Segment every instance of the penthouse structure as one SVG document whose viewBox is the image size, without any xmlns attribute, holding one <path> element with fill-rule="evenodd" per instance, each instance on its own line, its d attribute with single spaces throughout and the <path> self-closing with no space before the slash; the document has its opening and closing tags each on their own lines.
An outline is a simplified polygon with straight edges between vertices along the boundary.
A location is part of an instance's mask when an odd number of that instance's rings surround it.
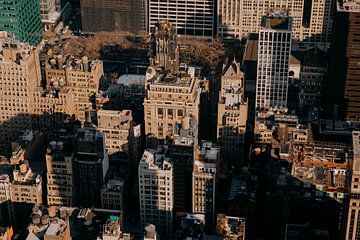
<svg viewBox="0 0 360 240">
<path fill-rule="evenodd" d="M 10 187 L 11 196 L 11 200 L 14 202 L 27 203 L 42 204 L 42 177 L 38 174 L 33 172 L 29 165 L 28 161 L 26 160 L 20 163 L 13 171 L 13 181 Z"/>
<path fill-rule="evenodd" d="M 27 44 L 16 41 L 12 35 L 6 32 L 0 32 L 0 98 L 2 99 L 0 103 L 0 147 L 1 151 L 7 151 L 10 147 L 10 142 L 15 139 L 20 132 L 31 127 L 31 120 L 29 115 L 32 111 L 33 103 L 30 98 L 33 87 L 40 83 L 41 77 L 38 52 L 35 48 Z"/>
<path fill-rule="evenodd" d="M 76 132 L 75 138 L 74 161 L 73 159 L 76 200 L 79 205 L 86 206 L 101 206 L 101 189 L 106 179 L 106 174 L 109 168 L 109 162 L 108 155 L 106 151 L 104 134 L 100 132 L 96 132 L 95 129 L 85 128 L 81 128 Z"/>
<path fill-rule="evenodd" d="M 353 165 L 351 173 L 350 197 L 348 205 L 347 219 L 346 226 L 346 232 L 345 239 L 354 240 L 360 238 L 360 228 L 359 224 L 360 214 L 360 131 L 354 131 L 352 135 L 353 159 Z"/>
<path fill-rule="evenodd" d="M 235 60 L 224 65 L 221 81 L 221 89 L 219 95 L 218 111 L 217 130 L 217 139 L 221 146 L 222 159 L 226 159 L 226 163 L 229 167 L 234 166 L 239 167 L 240 162 L 244 160 L 244 150 L 246 127 L 248 112 L 248 103 L 244 96 L 244 74 L 240 68 L 240 64 Z"/>
<path fill-rule="evenodd" d="M 74 190 L 74 183 L 73 164 L 74 154 L 72 151 L 72 146 L 70 141 L 65 143 L 62 141 L 51 141 L 48 146 L 46 155 L 47 179 L 47 202 L 49 206 L 57 206 L 55 207 L 68 206 L 66 207 L 74 206 L 74 199 L 75 195 Z"/>
<path fill-rule="evenodd" d="M 82 122 L 91 121 L 89 120 L 90 112 L 93 108 L 93 104 L 89 99 L 90 97 L 95 95 L 98 91 L 101 77 L 102 79 L 103 72 L 103 62 L 99 60 L 90 60 L 85 56 L 80 59 L 78 59 L 73 56 L 56 55 L 50 58 L 46 63 L 45 69 L 46 77 L 46 83 L 49 89 L 59 92 L 62 89 L 71 89 L 72 99 L 74 108 L 75 116 Z M 69 108 L 70 112 L 73 108 Z"/>
<path fill-rule="evenodd" d="M 183 35 L 208 36 L 210 37 L 214 35 L 214 18 L 215 0 L 206 0 L 202 1 L 196 0 L 177 0 L 173 1 L 169 0 L 164 1 L 160 0 L 150 0 L 148 4 L 149 13 L 148 20 L 148 31 L 151 32 L 158 22 L 164 20 L 169 22 L 173 25 L 176 30 L 176 34 Z"/>
<path fill-rule="evenodd" d="M 128 153 L 131 149 L 132 145 L 131 136 L 131 131 L 133 127 L 132 114 L 131 110 L 124 110 L 120 111 L 110 110 L 97 110 L 97 122 L 98 126 L 97 130 L 104 133 L 105 139 L 106 151 L 107 149 L 109 155 L 118 152 L 124 152 Z"/>
<path fill-rule="evenodd" d="M 173 167 L 170 161 L 171 159 L 167 158 L 162 150 L 158 149 L 160 151 L 152 150 L 145 151 L 141 160 L 140 161 L 138 170 L 139 180 L 140 213 L 141 223 L 143 229 L 149 223 L 154 224 L 157 228 L 160 236 L 167 239 L 172 237 L 173 204 Z"/>
<path fill-rule="evenodd" d="M 246 0 L 217 0 L 217 33 L 224 38 L 240 38 L 247 37 L 250 33 L 254 33 L 258 32 L 262 16 L 266 14 L 270 11 L 287 11 L 293 17 L 292 36 L 297 40 L 319 43 L 330 43 L 331 39 L 333 18 L 333 11 L 335 4 L 335 0 L 308 1 L 302 0 L 262 0 L 258 1 Z"/>
<path fill-rule="evenodd" d="M 257 76 L 256 99 L 256 108 L 259 110 L 263 109 L 266 110 L 275 109 L 282 110 L 286 110 L 287 106 L 288 87 L 289 75 L 289 64 L 291 41 L 292 18 L 283 12 L 274 12 L 262 17 L 260 26 L 259 35 L 258 57 Z"/>
<path fill-rule="evenodd" d="M 214 227 L 215 221 L 215 200 L 216 186 L 217 168 L 220 158 L 220 148 L 210 142 L 202 141 L 201 145 L 197 145 L 194 156 L 194 163 L 192 177 L 192 212 L 198 214 L 205 214 L 205 219 L 207 227 Z"/>
</svg>

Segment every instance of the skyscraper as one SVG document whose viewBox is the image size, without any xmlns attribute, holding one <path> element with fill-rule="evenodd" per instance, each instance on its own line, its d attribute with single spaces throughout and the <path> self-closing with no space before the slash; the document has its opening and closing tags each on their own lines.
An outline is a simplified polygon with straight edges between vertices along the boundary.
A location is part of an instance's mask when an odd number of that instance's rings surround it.
<svg viewBox="0 0 360 240">
<path fill-rule="evenodd" d="M 261 17 L 270 11 L 275 11 L 280 10 L 289 12 L 289 15 L 293 17 L 292 32 L 293 30 L 293 38 L 300 40 L 305 40 L 311 42 L 330 42 L 331 38 L 333 17 L 333 11 L 335 3 L 335 0 L 321 0 L 317 1 L 297 0 L 260 0 L 256 1 L 250 0 L 218 0 L 217 13 L 217 32 L 221 37 L 228 38 L 239 38 L 246 37 L 248 34 L 258 32 L 260 24 Z"/>
<path fill-rule="evenodd" d="M 149 0 L 149 6 L 148 31 L 150 32 L 155 27 L 157 23 L 163 20 L 170 22 L 175 28 L 177 34 L 181 35 L 214 36 L 214 18 L 215 0 Z"/>
<path fill-rule="evenodd" d="M 5 0 L 0 2 L 0 31 L 6 31 L 10 32 L 14 34 L 16 39 L 22 42 L 25 42 L 35 46 L 41 42 L 42 38 L 42 26 L 39 0 Z"/>
<path fill-rule="evenodd" d="M 211 229 L 214 225 L 215 221 L 215 202 L 216 186 L 217 168 L 220 158 L 220 148 L 210 142 L 202 141 L 200 145 L 196 146 L 194 157 L 194 163 L 192 177 L 192 213 L 206 214 L 205 215 L 206 226 Z"/>
<path fill-rule="evenodd" d="M 142 227 L 143 229 L 147 224 L 151 223 L 155 225 L 162 239 L 170 239 L 172 235 L 173 201 L 173 168 L 169 158 L 166 157 L 162 148 L 160 151 L 154 150 L 145 151 L 138 167 L 139 182 L 140 211 L 140 215 Z"/>
<path fill-rule="evenodd" d="M 33 87 L 40 83 L 41 78 L 39 58 L 37 50 L 33 47 L 15 40 L 11 35 L 6 32 L 0 32 L 0 44 L 2 47 L 2 51 L 0 51 L 0 109 L 0 151 L 5 152 L 9 149 L 11 140 L 14 140 L 18 133 L 27 129 L 31 128 L 30 115 L 32 103 L 32 98 L 30 98 Z M 1 18 L 0 21 L 7 19 L 5 18 Z M 18 118 L 15 122 L 14 118 Z"/>
<path fill-rule="evenodd" d="M 289 63 L 291 43 L 292 18 L 283 12 L 274 12 L 262 17 L 259 33 L 259 35 L 257 77 L 256 98 L 256 109 L 272 109 L 285 110 L 287 106 L 288 85 L 289 77 Z"/>
<path fill-rule="evenodd" d="M 217 133 L 217 137 L 218 141 L 221 145 L 221 150 L 222 158 L 229 167 L 239 167 L 241 161 L 244 161 L 244 150 L 246 127 L 248 112 L 248 103 L 244 96 L 245 86 L 244 73 L 240 68 L 240 64 L 234 59 L 233 61 L 229 61 L 225 66 L 224 64 L 221 80 L 221 89 L 219 95 L 218 110 Z"/>
</svg>

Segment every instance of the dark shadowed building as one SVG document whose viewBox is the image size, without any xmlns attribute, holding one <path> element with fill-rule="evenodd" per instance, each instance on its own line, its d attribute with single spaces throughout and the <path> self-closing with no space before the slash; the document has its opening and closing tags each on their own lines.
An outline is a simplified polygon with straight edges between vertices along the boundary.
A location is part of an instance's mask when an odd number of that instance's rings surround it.
<svg viewBox="0 0 360 240">
<path fill-rule="evenodd" d="M 145 30 L 145 8 L 143 0 L 81 0 L 80 2 L 82 23 L 82 30 L 87 32 L 106 31 L 124 31 L 133 33 L 137 33 L 140 31 Z"/>
</svg>

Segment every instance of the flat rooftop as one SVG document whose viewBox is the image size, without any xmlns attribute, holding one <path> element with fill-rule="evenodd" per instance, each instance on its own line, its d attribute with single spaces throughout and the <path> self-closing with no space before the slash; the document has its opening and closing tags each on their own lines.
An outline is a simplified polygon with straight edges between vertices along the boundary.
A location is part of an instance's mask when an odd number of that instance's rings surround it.
<svg viewBox="0 0 360 240">
<path fill-rule="evenodd" d="M 291 18 L 284 12 L 272 12 L 274 13 L 270 13 L 267 15 L 262 17 L 261 20 L 261 24 L 260 24 L 262 28 L 278 30 L 286 30 L 291 31 Z"/>
</svg>

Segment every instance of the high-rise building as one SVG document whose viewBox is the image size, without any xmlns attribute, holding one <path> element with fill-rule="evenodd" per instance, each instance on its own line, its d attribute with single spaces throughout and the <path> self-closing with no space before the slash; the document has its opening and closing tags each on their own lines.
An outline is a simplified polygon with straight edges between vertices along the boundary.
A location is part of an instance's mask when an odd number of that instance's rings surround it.
<svg viewBox="0 0 360 240">
<path fill-rule="evenodd" d="M 257 1 L 249 0 L 218 0 L 217 13 L 217 32 L 221 37 L 228 38 L 242 38 L 247 36 L 251 33 L 255 33 L 259 31 L 261 17 L 271 11 L 287 11 L 293 18 L 293 23 L 292 27 L 293 37 L 297 40 L 305 40 L 311 42 L 317 42 L 329 43 L 331 39 L 333 16 L 333 11 L 335 4 L 335 0 L 322 0 L 318 1 L 296 0 L 261 0 Z"/>
<path fill-rule="evenodd" d="M 192 177 L 192 212 L 198 214 L 205 214 L 206 227 L 213 228 L 215 223 L 215 199 L 216 189 L 217 167 L 219 163 L 220 159 L 220 148 L 210 142 L 202 141 L 201 145 L 197 145 L 195 150 L 194 157 L 194 163 Z"/>
<path fill-rule="evenodd" d="M 353 159 L 353 163 L 351 175 L 350 196 L 348 206 L 347 220 L 346 229 L 346 235 L 345 239 L 350 240 L 355 240 L 360 238 L 360 131 L 354 131 L 352 135 Z"/>
<path fill-rule="evenodd" d="M 30 98 L 32 89 L 35 86 L 41 81 L 41 77 L 39 59 L 38 53 L 36 49 L 28 44 L 20 43 L 16 40 L 7 32 L 0 32 L 0 42 L 2 49 L 0 53 L 0 137 L 0 152 L 10 150 L 10 142 L 15 139 L 20 132 L 25 130 L 31 128 L 31 123 L 29 115 L 31 112 L 31 107 L 33 104 Z"/>
<path fill-rule="evenodd" d="M 182 35 L 211 36 L 210 37 L 214 35 L 214 20 L 215 0 L 149 0 L 148 11 L 148 30 L 150 33 L 157 23 L 164 20 L 170 22 L 175 28 L 177 34 Z"/>
<path fill-rule="evenodd" d="M 101 79 L 103 75 L 103 62 L 99 60 L 90 60 L 85 56 L 80 59 L 78 59 L 73 56 L 64 56 L 60 54 L 52 57 L 46 62 L 45 70 L 46 76 L 46 83 L 49 90 L 56 93 L 60 92 L 61 89 L 71 89 L 73 103 L 68 105 L 74 106 L 75 115 L 78 120 L 82 122 L 90 121 L 89 116 L 90 116 L 90 112 L 93 108 L 93 104 L 89 99 L 90 97 L 95 95 L 98 91 Z M 49 98 L 47 102 L 53 102 Z M 73 110 L 70 106 L 69 111 Z M 61 94 L 65 97 L 65 93 Z M 57 98 L 59 98 L 60 94 Z"/>
<path fill-rule="evenodd" d="M 345 39 L 347 39 L 346 45 L 345 56 L 345 70 L 346 74 L 345 79 L 345 91 L 346 113 L 346 120 L 354 122 L 360 122 L 360 76 L 359 78 L 360 71 L 360 67 L 359 62 L 360 54 L 358 50 L 360 47 L 360 37 L 358 33 L 360 29 L 360 1 L 338 1 L 342 2 L 342 6 L 339 2 L 338 8 L 338 12 L 340 12 L 345 20 L 348 24 L 348 28 L 341 29 L 346 33 Z M 337 58 L 332 60 L 337 62 L 342 59 Z M 345 71 L 342 67 L 339 71 Z"/>
<path fill-rule="evenodd" d="M 22 42 L 26 42 L 27 43 L 35 46 L 39 44 L 42 39 L 42 27 L 39 0 L 7 0 L 0 2 L 0 11 L 1 15 L 0 24 L 0 31 L 5 31 L 10 32 L 14 34 L 16 39 Z"/>
<path fill-rule="evenodd" d="M 120 111 L 110 110 L 97 110 L 97 120 L 98 126 L 97 130 L 103 132 L 105 137 L 105 142 L 107 151 L 109 155 L 118 152 L 122 152 L 129 153 L 132 146 L 131 135 L 130 131 L 132 130 L 133 125 L 132 118 L 132 114 L 131 110 L 124 110 Z"/>
<path fill-rule="evenodd" d="M 289 77 L 289 63 L 291 43 L 292 18 L 283 12 L 274 12 L 262 17 L 259 32 L 258 58 L 257 75 L 256 100 L 256 108 L 260 110 L 264 109 L 271 110 L 269 109 L 285 110 L 287 107 L 288 85 Z"/>
<path fill-rule="evenodd" d="M 137 33 L 141 31 L 145 31 L 145 0 L 118 0 L 114 1 L 106 0 L 81 0 L 80 3 L 81 10 L 82 30 L 87 32 L 106 31 L 115 31 L 117 32 L 122 31 L 126 32 Z"/>
<path fill-rule="evenodd" d="M 150 150 L 144 152 L 142 159 L 140 161 L 138 170 L 140 206 L 140 215 L 142 228 L 145 228 L 147 224 L 151 223 L 155 225 L 161 238 L 170 239 L 172 236 L 173 206 L 173 167 L 170 161 L 170 159 L 165 156 L 164 150 Z"/>
<path fill-rule="evenodd" d="M 179 212 L 191 212 L 191 194 L 189 194 L 192 190 L 191 184 L 192 178 L 193 163 L 194 147 L 198 140 L 195 129 L 197 128 L 193 120 L 191 126 L 189 117 L 182 120 L 182 124 L 177 124 L 175 128 L 174 139 L 171 149 L 174 179 L 177 179 L 174 182 L 174 211 Z"/>
<path fill-rule="evenodd" d="M 248 112 L 248 103 L 244 96 L 245 86 L 244 73 L 240 68 L 240 64 L 234 60 L 224 65 L 221 80 L 221 89 L 219 95 L 217 129 L 217 139 L 221 146 L 222 159 L 224 159 L 229 167 L 239 167 L 240 162 L 244 160 L 244 150 L 246 127 Z"/>
<path fill-rule="evenodd" d="M 66 206 L 74 206 L 74 187 L 73 164 L 73 159 L 72 144 L 71 142 L 55 141 L 51 141 L 47 150 L 46 156 L 47 178 L 47 202 L 49 206 L 59 206 L 57 207 Z"/>
<path fill-rule="evenodd" d="M 108 155 L 106 151 L 104 135 L 100 132 L 96 132 L 94 129 L 86 128 L 82 128 L 77 131 L 75 138 L 76 138 L 73 163 L 74 169 L 75 190 L 76 202 L 80 205 L 89 207 L 94 206 L 101 207 L 101 189 L 106 179 L 106 174 L 109 168 L 109 162 Z"/>
</svg>

